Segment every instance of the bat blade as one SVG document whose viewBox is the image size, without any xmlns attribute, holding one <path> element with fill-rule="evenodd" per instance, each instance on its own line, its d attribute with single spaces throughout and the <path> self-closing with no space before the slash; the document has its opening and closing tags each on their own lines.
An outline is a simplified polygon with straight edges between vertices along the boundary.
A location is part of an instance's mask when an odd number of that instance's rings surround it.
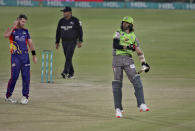
<svg viewBox="0 0 195 131">
<path fill-rule="evenodd" d="M 138 71 L 138 74 L 140 74 L 149 68 L 149 67 L 144 66 L 141 68 L 142 69 Z"/>
</svg>

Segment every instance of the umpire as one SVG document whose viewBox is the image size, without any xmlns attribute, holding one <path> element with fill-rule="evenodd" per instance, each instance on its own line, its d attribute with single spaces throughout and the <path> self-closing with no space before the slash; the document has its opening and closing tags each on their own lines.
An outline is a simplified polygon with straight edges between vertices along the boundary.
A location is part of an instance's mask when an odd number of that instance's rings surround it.
<svg viewBox="0 0 195 131">
<path fill-rule="evenodd" d="M 64 53 L 66 60 L 64 67 L 64 69 L 62 73 L 61 72 L 62 77 L 66 79 L 67 78 L 74 78 L 74 70 L 72 62 L 72 59 L 76 45 L 77 45 L 79 49 L 82 45 L 83 39 L 83 34 L 81 22 L 76 17 L 72 16 L 72 11 L 71 7 L 67 7 L 67 6 L 62 10 L 64 17 L 59 20 L 56 32 L 56 49 L 60 48 L 59 47 L 60 39 L 62 39 L 62 44 Z"/>
</svg>

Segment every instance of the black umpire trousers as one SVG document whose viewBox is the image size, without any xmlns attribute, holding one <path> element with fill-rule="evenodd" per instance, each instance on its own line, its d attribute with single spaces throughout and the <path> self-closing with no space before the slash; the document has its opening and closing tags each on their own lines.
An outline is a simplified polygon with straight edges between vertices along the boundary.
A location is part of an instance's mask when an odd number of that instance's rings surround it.
<svg viewBox="0 0 195 131">
<path fill-rule="evenodd" d="M 62 43 L 64 54 L 66 59 L 64 67 L 63 73 L 71 75 L 74 75 L 74 70 L 72 62 L 72 59 L 76 45 L 77 44 L 76 41 L 62 41 Z"/>
</svg>

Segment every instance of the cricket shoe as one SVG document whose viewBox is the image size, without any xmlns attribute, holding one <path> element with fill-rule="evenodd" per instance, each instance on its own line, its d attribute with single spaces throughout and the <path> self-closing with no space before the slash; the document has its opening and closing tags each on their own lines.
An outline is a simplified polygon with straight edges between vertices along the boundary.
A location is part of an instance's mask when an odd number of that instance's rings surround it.
<svg viewBox="0 0 195 131">
<path fill-rule="evenodd" d="M 139 108 L 140 112 L 146 112 L 150 110 L 147 106 L 146 104 L 141 104 Z"/>
<path fill-rule="evenodd" d="M 121 118 L 122 116 L 122 112 L 118 107 L 116 110 L 116 118 Z"/>
<path fill-rule="evenodd" d="M 16 102 L 17 104 L 17 100 L 13 99 L 11 95 L 10 97 L 6 98 L 8 97 L 5 97 L 5 101 L 11 103 L 15 104 Z"/>
<path fill-rule="evenodd" d="M 65 80 L 67 75 L 66 73 L 61 73 L 61 75 Z"/>
<path fill-rule="evenodd" d="M 70 73 L 67 77 L 70 79 L 74 79 L 75 78 L 74 75 L 70 75 Z"/>
<path fill-rule="evenodd" d="M 22 104 L 27 104 L 28 103 L 28 99 L 24 96 L 23 96 L 20 102 Z"/>
</svg>

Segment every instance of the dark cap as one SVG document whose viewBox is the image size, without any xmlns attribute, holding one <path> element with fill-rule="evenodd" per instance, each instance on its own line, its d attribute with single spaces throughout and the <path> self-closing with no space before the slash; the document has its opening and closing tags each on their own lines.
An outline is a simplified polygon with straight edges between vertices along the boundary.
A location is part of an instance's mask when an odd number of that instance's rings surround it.
<svg viewBox="0 0 195 131">
<path fill-rule="evenodd" d="M 71 12 L 72 11 L 71 7 L 67 6 L 62 10 L 59 11 L 66 12 Z"/>
</svg>

